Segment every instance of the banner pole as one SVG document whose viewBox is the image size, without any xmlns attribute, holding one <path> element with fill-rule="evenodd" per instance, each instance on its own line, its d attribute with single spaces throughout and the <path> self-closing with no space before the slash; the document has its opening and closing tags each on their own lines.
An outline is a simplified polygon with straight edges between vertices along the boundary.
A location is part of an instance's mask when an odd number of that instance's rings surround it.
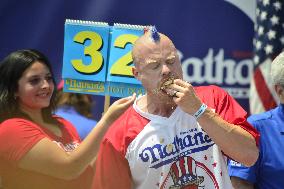
<svg viewBox="0 0 284 189">
<path fill-rule="evenodd" d="M 109 95 L 105 95 L 104 108 L 104 113 L 107 111 L 110 105 L 110 96 Z"/>
</svg>

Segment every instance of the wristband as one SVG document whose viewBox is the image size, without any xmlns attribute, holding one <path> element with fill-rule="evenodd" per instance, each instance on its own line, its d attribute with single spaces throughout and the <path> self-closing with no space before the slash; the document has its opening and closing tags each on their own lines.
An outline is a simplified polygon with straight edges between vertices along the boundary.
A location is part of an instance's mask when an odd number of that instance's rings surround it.
<svg viewBox="0 0 284 189">
<path fill-rule="evenodd" d="M 203 103 L 197 111 L 197 112 L 192 115 L 197 119 L 204 113 L 207 107 L 207 105 Z"/>
</svg>

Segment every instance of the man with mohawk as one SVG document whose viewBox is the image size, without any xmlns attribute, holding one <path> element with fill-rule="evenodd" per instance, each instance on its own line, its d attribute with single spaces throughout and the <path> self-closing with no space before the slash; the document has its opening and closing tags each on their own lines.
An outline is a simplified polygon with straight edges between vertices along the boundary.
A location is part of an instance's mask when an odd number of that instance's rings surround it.
<svg viewBox="0 0 284 189">
<path fill-rule="evenodd" d="M 101 145 L 99 154 L 97 158 L 94 188 L 99 189 L 127 189 L 131 188 L 140 189 L 166 188 L 193 189 L 201 188 L 212 189 L 228 189 L 232 187 L 227 171 L 227 157 L 232 158 L 248 166 L 253 165 L 258 157 L 258 151 L 257 142 L 259 135 L 255 129 L 246 121 L 246 113 L 235 100 L 219 87 L 215 86 L 206 86 L 193 87 L 190 83 L 183 80 L 181 64 L 174 44 L 168 37 L 160 33 L 153 27 L 144 33 L 134 44 L 132 54 L 134 63 L 133 74 L 142 84 L 146 90 L 146 94 L 137 98 L 133 106 L 128 109 L 109 129 Z"/>
</svg>

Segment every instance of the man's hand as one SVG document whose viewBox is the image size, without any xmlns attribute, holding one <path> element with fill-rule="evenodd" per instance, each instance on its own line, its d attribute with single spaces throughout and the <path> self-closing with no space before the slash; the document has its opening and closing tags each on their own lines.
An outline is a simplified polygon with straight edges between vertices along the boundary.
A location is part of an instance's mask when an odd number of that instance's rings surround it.
<svg viewBox="0 0 284 189">
<path fill-rule="evenodd" d="M 184 81 L 180 79 L 175 79 L 173 84 L 169 85 L 166 90 L 168 93 L 172 94 L 174 102 L 184 111 L 192 115 L 199 109 L 202 104 L 202 103 L 198 96 L 197 96 L 193 87 L 189 82 Z"/>
</svg>

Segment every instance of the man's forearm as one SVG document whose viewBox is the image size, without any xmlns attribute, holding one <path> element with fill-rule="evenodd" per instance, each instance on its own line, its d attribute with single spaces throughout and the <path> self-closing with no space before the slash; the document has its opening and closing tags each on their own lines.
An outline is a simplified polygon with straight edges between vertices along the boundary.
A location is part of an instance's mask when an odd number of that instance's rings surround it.
<svg viewBox="0 0 284 189">
<path fill-rule="evenodd" d="M 258 157 L 259 152 L 254 138 L 251 134 L 239 126 L 229 123 L 222 119 L 220 116 L 209 109 L 206 110 L 198 119 L 199 124 L 212 139 L 221 149 L 224 153 L 233 159 L 247 166 L 253 165 L 256 161 Z"/>
</svg>

